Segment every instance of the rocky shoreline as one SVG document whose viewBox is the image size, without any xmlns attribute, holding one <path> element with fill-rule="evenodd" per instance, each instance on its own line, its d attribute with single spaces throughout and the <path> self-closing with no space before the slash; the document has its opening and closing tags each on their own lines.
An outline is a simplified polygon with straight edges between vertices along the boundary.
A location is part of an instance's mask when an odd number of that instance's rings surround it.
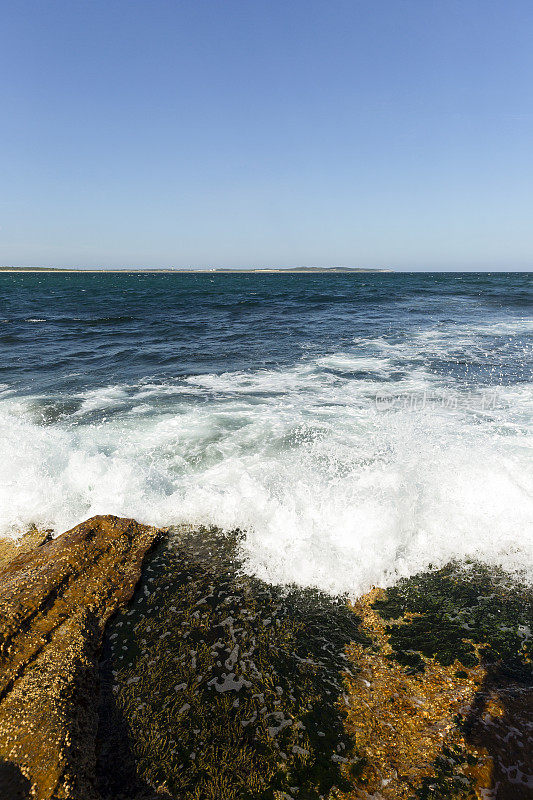
<svg viewBox="0 0 533 800">
<path fill-rule="evenodd" d="M 130 520 L 104 516 L 93 518 L 52 540 L 47 532 L 32 530 L 16 544 L 0 543 L 0 797 L 10 800 L 136 800 L 165 797 L 177 800 L 253 800 L 257 798 L 414 800 L 469 797 L 481 800 L 525 800 L 533 795 L 533 688 L 531 657 L 532 590 L 506 575 L 476 564 L 452 565 L 402 581 L 386 592 L 376 589 L 354 603 L 312 591 L 272 586 L 243 573 L 239 559 L 239 531 L 227 535 L 216 529 L 155 529 Z"/>
<path fill-rule="evenodd" d="M 131 597 L 140 574 L 143 558 L 157 537 L 156 529 L 112 517 L 96 517 L 53 540 L 44 534 L 39 541 L 39 532 L 31 532 L 31 546 L 23 539 L 20 551 L 4 564 L 0 576 L 0 756 L 4 763 L 0 771 L 0 780 L 13 785 L 0 796 L 30 796 L 38 798 L 96 798 L 94 787 L 94 743 L 98 719 L 96 715 L 98 650 L 106 623 L 112 614 Z"/>
</svg>

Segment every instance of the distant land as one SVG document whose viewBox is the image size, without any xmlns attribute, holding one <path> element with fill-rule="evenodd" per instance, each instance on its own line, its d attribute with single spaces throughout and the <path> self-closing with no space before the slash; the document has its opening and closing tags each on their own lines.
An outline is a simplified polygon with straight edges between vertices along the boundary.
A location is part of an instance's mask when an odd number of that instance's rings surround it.
<svg viewBox="0 0 533 800">
<path fill-rule="evenodd" d="M 201 273 L 241 274 L 248 273 L 345 273 L 389 273 L 394 271 L 389 269 L 350 267 L 298 267 L 276 268 L 245 268 L 241 269 L 233 268 L 97 268 L 69 268 L 0 266 L 0 272 L 49 272 L 72 273 L 99 273 L 104 272 L 117 273 L 121 272 L 130 273 L 176 273 L 180 274 Z"/>
</svg>

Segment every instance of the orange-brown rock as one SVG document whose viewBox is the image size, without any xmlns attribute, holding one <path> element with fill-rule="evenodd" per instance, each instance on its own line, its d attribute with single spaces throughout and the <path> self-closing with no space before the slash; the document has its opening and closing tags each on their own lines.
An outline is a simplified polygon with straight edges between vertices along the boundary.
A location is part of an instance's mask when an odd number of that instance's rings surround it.
<svg viewBox="0 0 533 800">
<path fill-rule="evenodd" d="M 482 666 L 469 670 L 458 661 L 447 668 L 432 659 L 424 659 L 424 673 L 413 675 L 393 659 L 384 621 L 372 607 L 373 602 L 384 593 L 376 588 L 358 601 L 354 607 L 362 621 L 362 628 L 373 641 L 374 646 L 370 648 L 354 643 L 347 648 L 347 653 L 357 672 L 346 677 L 348 696 L 346 727 L 353 738 L 357 750 L 364 759 L 364 766 L 358 781 L 360 788 L 341 796 L 349 800 L 365 800 L 370 797 L 385 800 L 406 800 L 412 798 L 424 779 L 435 775 L 435 761 L 445 748 L 461 748 L 475 757 L 476 767 L 466 764 L 460 771 L 466 778 L 474 778 L 476 797 L 485 797 L 492 784 L 492 761 L 484 748 L 469 747 L 455 724 L 455 716 L 467 714 L 486 675 Z"/>
<path fill-rule="evenodd" d="M 0 538 L 0 574 L 4 569 L 14 558 L 38 547 L 51 538 L 51 531 L 47 530 L 41 530 L 36 527 L 32 527 L 25 535 L 18 539 L 10 538 Z"/>
<path fill-rule="evenodd" d="M 0 798 L 34 797 L 38 800 L 89 800 L 96 797 L 94 786 L 94 749 L 97 721 L 97 654 L 106 622 L 113 613 L 131 597 L 139 577 L 144 556 L 157 537 L 157 529 L 112 516 L 96 516 L 52 540 L 45 541 L 34 532 L 31 548 L 22 544 L 0 561 Z"/>
</svg>

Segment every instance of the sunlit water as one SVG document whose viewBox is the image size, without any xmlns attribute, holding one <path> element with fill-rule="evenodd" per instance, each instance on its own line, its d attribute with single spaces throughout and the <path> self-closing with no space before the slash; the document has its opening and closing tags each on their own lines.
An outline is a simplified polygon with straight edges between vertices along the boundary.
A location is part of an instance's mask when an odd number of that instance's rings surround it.
<svg viewBox="0 0 533 800">
<path fill-rule="evenodd" d="M 0 274 L 0 532 L 13 535 L 34 522 L 61 531 L 96 513 L 113 513 L 160 525 L 198 523 L 245 529 L 246 567 L 262 578 L 354 594 L 455 558 L 475 558 L 533 574 L 533 285 L 532 275 L 245 275 L 241 276 Z"/>
</svg>

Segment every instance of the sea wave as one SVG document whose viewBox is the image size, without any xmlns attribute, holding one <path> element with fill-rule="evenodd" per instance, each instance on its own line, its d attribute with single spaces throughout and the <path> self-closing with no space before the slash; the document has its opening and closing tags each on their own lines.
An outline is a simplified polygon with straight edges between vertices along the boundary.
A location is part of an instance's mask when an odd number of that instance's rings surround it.
<svg viewBox="0 0 533 800">
<path fill-rule="evenodd" d="M 4 445 L 0 469 L 0 532 L 13 536 L 33 523 L 61 531 L 96 513 L 114 513 L 158 525 L 201 524 L 244 529 L 243 553 L 247 569 L 268 581 L 318 587 L 329 592 L 356 595 L 375 585 L 388 585 L 404 575 L 454 559 L 476 559 L 533 574 L 532 384 L 491 385 L 491 405 L 484 404 L 483 386 L 460 385 L 431 370 L 421 357 L 422 343 L 415 336 L 408 350 L 376 340 L 363 354 L 350 350 L 308 359 L 286 368 L 188 376 L 172 381 L 114 385 L 64 397 L 17 396 L 5 391 L 0 398 L 0 436 Z M 431 396 L 431 402 L 379 404 L 384 391 L 390 398 Z M 442 336 L 426 337 L 437 350 L 444 347 Z M 448 402 L 454 396 L 467 397 L 469 402 Z"/>
</svg>

